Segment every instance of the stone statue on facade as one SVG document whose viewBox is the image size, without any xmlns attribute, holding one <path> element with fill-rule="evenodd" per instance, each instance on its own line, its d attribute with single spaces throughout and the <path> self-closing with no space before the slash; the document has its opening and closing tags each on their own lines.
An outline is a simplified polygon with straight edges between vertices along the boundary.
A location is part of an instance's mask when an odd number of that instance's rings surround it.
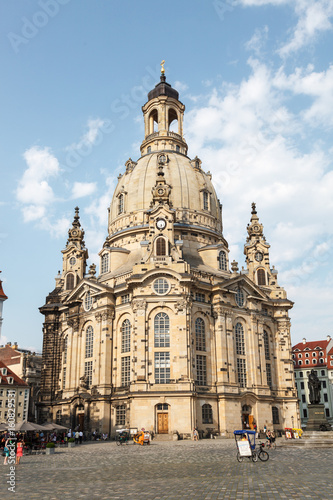
<svg viewBox="0 0 333 500">
<path fill-rule="evenodd" d="M 311 404 L 320 404 L 320 395 L 321 383 L 314 370 L 312 369 L 309 375 L 308 376 L 309 399 Z"/>
</svg>

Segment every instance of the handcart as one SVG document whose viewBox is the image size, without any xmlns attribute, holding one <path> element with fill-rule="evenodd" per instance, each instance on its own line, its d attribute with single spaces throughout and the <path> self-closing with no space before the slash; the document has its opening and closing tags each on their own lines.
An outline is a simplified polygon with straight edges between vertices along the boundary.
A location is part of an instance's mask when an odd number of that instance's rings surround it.
<svg viewBox="0 0 333 500">
<path fill-rule="evenodd" d="M 255 450 L 255 441 L 256 431 L 250 430 L 234 430 L 234 434 L 237 450 L 237 461 L 242 462 L 245 456 L 246 457 L 254 462 L 257 462 L 258 458 L 257 454 Z"/>
</svg>

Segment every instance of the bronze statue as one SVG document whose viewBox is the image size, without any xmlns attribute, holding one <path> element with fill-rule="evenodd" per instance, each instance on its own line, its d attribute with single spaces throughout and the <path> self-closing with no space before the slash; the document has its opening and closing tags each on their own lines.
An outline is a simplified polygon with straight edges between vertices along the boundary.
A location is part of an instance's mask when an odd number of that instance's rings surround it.
<svg viewBox="0 0 333 500">
<path fill-rule="evenodd" d="M 309 399 L 311 404 L 319 404 L 320 402 L 320 395 L 321 383 L 316 374 L 313 368 L 308 376 L 308 377 Z"/>
</svg>

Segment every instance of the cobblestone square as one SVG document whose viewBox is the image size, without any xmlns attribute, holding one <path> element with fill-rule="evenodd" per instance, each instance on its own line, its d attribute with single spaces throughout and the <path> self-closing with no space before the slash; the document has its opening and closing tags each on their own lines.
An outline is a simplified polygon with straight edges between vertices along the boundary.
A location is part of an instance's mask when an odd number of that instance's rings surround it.
<svg viewBox="0 0 333 500">
<path fill-rule="evenodd" d="M 254 463 L 246 459 L 242 464 L 237 462 L 234 440 L 213 440 L 165 442 L 153 441 L 150 446 L 127 445 L 117 446 L 115 442 L 100 442 L 83 444 L 71 449 L 57 449 L 55 455 L 24 456 L 20 465 L 16 467 L 16 493 L 8 492 L 6 482 L 9 469 L 1 463 L 0 469 L 1 479 L 1 498 L 58 500 L 88 498 L 113 499 L 173 500 L 180 499 L 287 499 L 299 499 L 328 500 L 333 499 L 333 478 L 332 474 L 333 448 L 317 448 L 283 447 L 284 440 L 279 440 L 277 450 L 270 452 L 269 461 Z"/>
</svg>

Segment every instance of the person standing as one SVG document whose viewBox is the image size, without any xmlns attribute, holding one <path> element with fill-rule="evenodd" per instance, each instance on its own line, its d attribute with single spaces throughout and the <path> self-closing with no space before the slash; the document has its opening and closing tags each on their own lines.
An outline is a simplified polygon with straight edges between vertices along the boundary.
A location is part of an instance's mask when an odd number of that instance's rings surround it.
<svg viewBox="0 0 333 500">
<path fill-rule="evenodd" d="M 83 437 L 83 433 L 80 429 L 79 434 L 79 444 L 82 444 Z"/>
<path fill-rule="evenodd" d="M 193 439 L 194 441 L 198 441 L 199 438 L 197 429 L 195 427 L 193 430 Z"/>
</svg>

